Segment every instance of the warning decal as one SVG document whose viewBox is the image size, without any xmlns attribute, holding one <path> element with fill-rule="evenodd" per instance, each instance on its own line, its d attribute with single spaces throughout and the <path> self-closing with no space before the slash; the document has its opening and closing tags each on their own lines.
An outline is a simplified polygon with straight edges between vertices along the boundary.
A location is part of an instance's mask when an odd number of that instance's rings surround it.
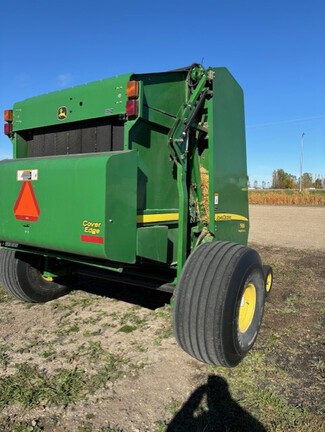
<svg viewBox="0 0 325 432">
<path fill-rule="evenodd" d="M 37 169 L 34 169 L 30 170 L 18 170 L 17 173 L 17 181 L 37 181 L 38 179 L 38 171 Z"/>
<path fill-rule="evenodd" d="M 32 183 L 29 181 L 25 181 L 22 186 L 20 193 L 14 207 L 14 212 L 16 219 L 20 220 L 33 221 L 37 221 L 40 215 L 40 211 L 38 203 L 35 195 Z"/>
</svg>

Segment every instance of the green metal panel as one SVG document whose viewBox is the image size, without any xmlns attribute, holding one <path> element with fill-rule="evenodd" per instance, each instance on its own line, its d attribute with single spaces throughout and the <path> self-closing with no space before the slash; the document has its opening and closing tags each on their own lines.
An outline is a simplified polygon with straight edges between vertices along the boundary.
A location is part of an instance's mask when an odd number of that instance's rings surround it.
<svg viewBox="0 0 325 432">
<path fill-rule="evenodd" d="M 0 194 L 4 205 L 0 205 L 0 239 L 26 245 L 81 255 L 131 263 L 135 262 L 136 246 L 136 198 L 137 154 L 133 151 L 86 155 L 23 159 L 0 162 Z M 20 181 L 29 174 L 33 178 L 29 181 Z M 37 219 L 35 216 L 35 207 L 39 208 Z M 18 199 L 23 189 L 23 195 Z"/>
<path fill-rule="evenodd" d="M 131 77 L 142 82 L 141 90 L 140 105 L 144 107 L 142 113 L 143 117 L 134 122 L 127 122 L 125 128 L 125 141 L 129 149 L 136 149 L 139 154 L 138 195 L 138 213 L 169 211 L 173 209 L 178 209 L 178 194 L 177 189 L 176 166 L 170 159 L 170 152 L 168 146 L 168 136 L 169 130 L 174 124 L 174 117 L 185 100 L 187 89 L 185 80 L 187 75 L 187 71 L 173 71 L 165 73 L 138 74 Z"/>
<path fill-rule="evenodd" d="M 168 226 L 154 226 L 148 227 L 138 228 L 137 233 L 137 254 L 138 256 L 165 263 L 167 262 L 168 229 Z"/>
<path fill-rule="evenodd" d="M 15 104 L 13 110 L 13 130 L 17 131 L 46 126 L 66 123 L 94 118 L 121 114 L 125 114 L 126 96 L 126 84 L 129 80 L 132 74 L 127 74 L 111 78 L 105 79 L 98 81 L 31 98 Z M 61 117 L 59 116 L 61 107 L 63 109 Z"/>
<path fill-rule="evenodd" d="M 139 155 L 138 190 L 138 213 L 154 210 L 165 210 L 178 208 L 178 199 L 176 173 L 175 165 L 170 159 L 170 154 L 167 143 L 167 129 L 150 124 L 141 119 L 130 129 L 128 141 L 130 148 L 137 150 Z"/>
<path fill-rule="evenodd" d="M 135 262 L 136 248 L 136 231 L 137 197 L 137 170 L 138 156 L 136 151 L 111 152 L 112 157 L 110 165 L 108 165 L 106 181 L 107 183 L 107 199 L 106 208 L 107 226 L 106 231 L 107 239 L 106 250 L 107 258 L 111 260 L 125 262 Z"/>
<path fill-rule="evenodd" d="M 248 200 L 245 132 L 243 92 L 241 88 L 226 68 L 216 68 L 213 83 L 213 97 L 209 102 L 209 168 L 210 182 L 214 181 L 210 189 L 210 220 L 215 220 L 215 234 L 217 240 L 227 240 L 243 244 L 247 244 L 249 224 L 248 219 Z"/>
<path fill-rule="evenodd" d="M 169 115 L 176 116 L 180 106 L 185 102 L 186 91 L 185 80 L 187 75 L 187 71 L 180 72 L 154 73 L 152 74 L 142 74 L 134 75 L 134 79 L 142 81 L 143 85 L 143 105 L 150 107 L 157 112 L 167 113 Z"/>
</svg>

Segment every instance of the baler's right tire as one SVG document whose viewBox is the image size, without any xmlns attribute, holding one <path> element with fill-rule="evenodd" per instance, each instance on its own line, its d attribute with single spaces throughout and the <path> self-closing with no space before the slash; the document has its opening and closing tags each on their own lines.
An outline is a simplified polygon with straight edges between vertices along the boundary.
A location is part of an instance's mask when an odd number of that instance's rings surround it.
<svg viewBox="0 0 325 432">
<path fill-rule="evenodd" d="M 254 344 L 261 324 L 264 309 L 265 297 L 265 289 L 264 276 L 260 256 L 255 250 L 238 244 L 227 242 L 214 242 L 201 245 L 193 251 L 187 260 L 175 291 L 174 306 L 174 331 L 177 342 L 188 354 L 205 363 L 229 367 L 234 367 L 241 361 Z"/>
<path fill-rule="evenodd" d="M 266 297 L 268 297 L 269 296 L 272 289 L 273 283 L 273 271 L 271 266 L 267 265 L 263 265 L 263 269 L 265 278 L 265 285 Z"/>
<path fill-rule="evenodd" d="M 27 302 L 43 303 L 57 298 L 67 293 L 69 289 L 66 285 L 62 285 L 52 280 L 48 280 L 42 276 L 41 270 L 41 257 L 37 255 L 28 254 L 8 249 L 0 249 L 0 283 L 5 290 L 20 300 Z"/>
</svg>

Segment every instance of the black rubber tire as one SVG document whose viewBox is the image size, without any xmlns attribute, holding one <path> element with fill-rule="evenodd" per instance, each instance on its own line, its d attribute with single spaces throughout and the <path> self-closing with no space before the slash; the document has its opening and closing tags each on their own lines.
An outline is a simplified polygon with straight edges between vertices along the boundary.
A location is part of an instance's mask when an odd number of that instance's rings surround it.
<svg viewBox="0 0 325 432">
<path fill-rule="evenodd" d="M 41 276 L 40 267 L 42 258 L 37 255 L 21 253 L 14 250 L 4 249 L 0 249 L 0 282 L 4 289 L 17 298 L 26 302 L 43 303 L 57 298 L 69 292 L 69 288 L 65 285 L 60 284 L 52 281 L 47 281 Z"/>
<path fill-rule="evenodd" d="M 228 367 L 234 367 L 241 361 L 254 344 L 260 327 L 264 310 L 265 296 L 264 273 L 259 255 L 255 250 L 238 244 L 227 242 L 214 242 L 201 245 L 191 253 L 185 264 L 179 283 L 175 291 L 174 308 L 174 331 L 177 342 L 188 354 L 205 363 Z M 252 320 L 245 332 L 239 331 L 239 313 L 244 291 L 249 284 L 255 285 L 256 301 L 252 316 Z"/>
<path fill-rule="evenodd" d="M 263 265 L 263 269 L 264 275 L 265 284 L 266 298 L 270 295 L 272 289 L 273 283 L 273 270 L 271 266 L 267 265 Z"/>
</svg>

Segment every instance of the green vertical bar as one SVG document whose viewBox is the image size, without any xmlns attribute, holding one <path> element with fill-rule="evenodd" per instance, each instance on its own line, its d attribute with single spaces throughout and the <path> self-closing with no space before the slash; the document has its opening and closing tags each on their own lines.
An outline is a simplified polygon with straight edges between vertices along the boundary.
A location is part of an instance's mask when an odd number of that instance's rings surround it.
<svg viewBox="0 0 325 432">
<path fill-rule="evenodd" d="M 186 259 L 187 251 L 188 227 L 188 201 L 187 178 L 187 160 L 186 158 L 183 165 L 177 162 L 177 181 L 179 196 L 179 214 L 178 237 L 177 262 L 177 280 L 179 280 Z"/>
</svg>

